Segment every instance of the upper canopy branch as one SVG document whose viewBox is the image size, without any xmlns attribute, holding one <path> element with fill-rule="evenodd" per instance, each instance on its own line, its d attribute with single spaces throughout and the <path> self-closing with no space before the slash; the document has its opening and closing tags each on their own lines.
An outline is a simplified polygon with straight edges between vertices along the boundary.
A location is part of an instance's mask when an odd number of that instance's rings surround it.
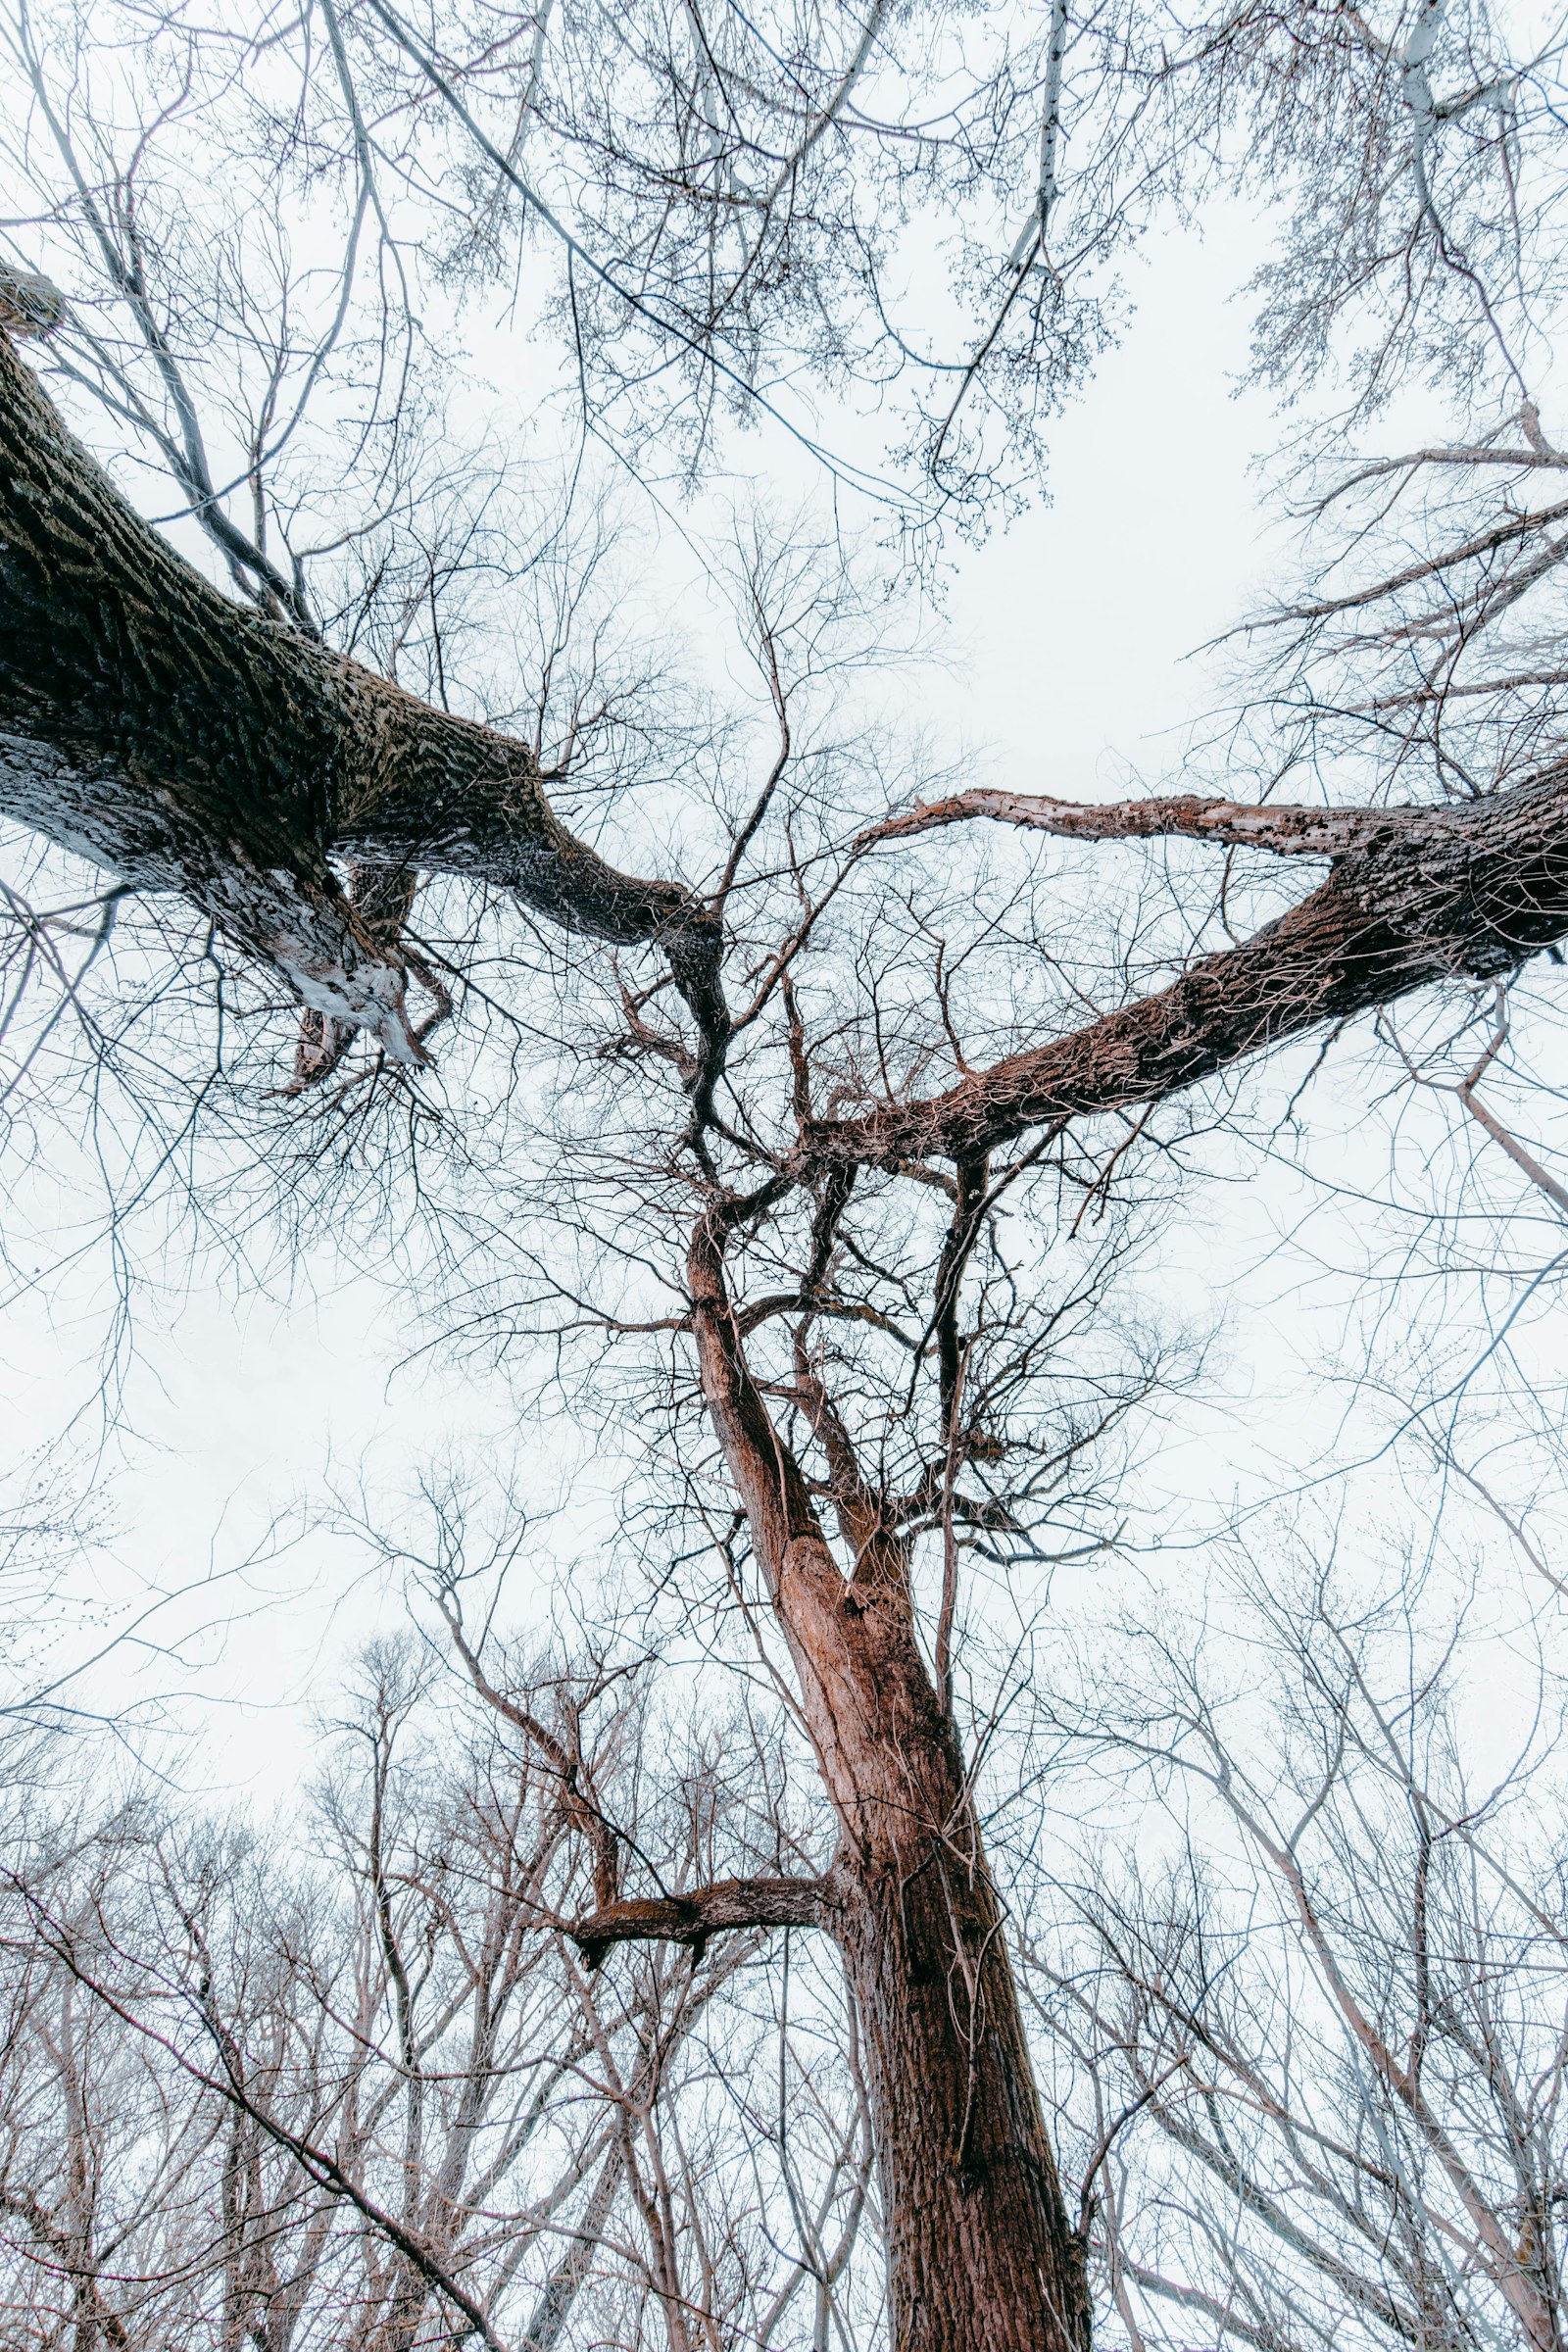
<svg viewBox="0 0 1568 2352">
<path fill-rule="evenodd" d="M 526 746 L 429 707 L 331 650 L 229 602 L 157 538 L 70 434 L 0 330 L 0 808 L 145 890 L 176 890 L 238 942 L 281 971 L 321 1019 L 369 1029 L 392 1054 L 417 1059 L 397 938 L 361 915 L 333 861 L 467 875 L 513 892 L 550 919 L 615 943 L 660 943 L 703 1033 L 693 1105 L 699 1123 L 728 1036 L 716 914 L 677 883 L 621 874 L 559 822 Z M 1458 808 L 1360 810 L 1267 808 L 1195 796 L 1102 807 L 980 790 L 886 821 L 860 847 L 978 815 L 1087 840 L 1171 834 L 1333 860 L 1329 877 L 1287 915 L 1230 953 L 1203 958 L 1159 994 L 974 1073 L 942 1095 L 808 1126 L 792 1171 L 966 1158 L 1028 1131 L 1098 1110 L 1158 1100 L 1276 1042 L 1455 974 L 1494 975 L 1568 931 L 1568 768 L 1554 767 L 1515 790 Z"/>
<path fill-rule="evenodd" d="M 1458 808 L 1369 812 L 1324 881 L 1295 907 L 1236 949 L 1202 958 L 1166 989 L 1041 1046 L 1010 1054 L 931 1099 L 888 1102 L 856 1118 L 813 1123 L 798 1154 L 803 1170 L 847 1163 L 892 1166 L 936 1156 L 961 1160 L 1038 1127 L 1169 1096 L 1270 1046 L 1446 978 L 1495 976 L 1568 933 L 1568 766 L 1565 762 L 1503 794 Z"/>
<path fill-rule="evenodd" d="M 1472 536 L 1368 585 L 1281 608 L 1250 626 L 1275 626 L 1292 621 L 1304 622 L 1323 620 L 1377 604 L 1460 565 L 1493 557 L 1568 518 L 1568 499 L 1549 506 L 1529 510 L 1510 509 L 1502 517 Z"/>
<path fill-rule="evenodd" d="M 404 971 L 396 947 L 363 923 L 332 865 L 335 858 L 472 876 L 512 892 L 549 919 L 615 943 L 660 942 L 707 1035 L 723 1032 L 716 922 L 679 884 L 624 875 L 574 837 L 552 811 L 529 748 L 426 705 L 344 657 L 223 598 L 138 516 L 94 460 L 76 443 L 0 330 L 0 809 L 145 890 L 178 890 L 237 942 L 284 973 L 304 1003 L 328 1019 L 369 1029 L 398 1059 L 421 1057 L 403 1007 Z"/>
<path fill-rule="evenodd" d="M 860 834 L 860 848 L 976 818 L 984 818 L 1069 838 L 1099 840 L 1183 836 L 1286 855 L 1332 858 L 1386 837 L 1418 812 L 1256 805 L 1192 795 L 1097 805 L 1076 803 L 1052 797 L 976 788 L 888 819 Z"/>
</svg>

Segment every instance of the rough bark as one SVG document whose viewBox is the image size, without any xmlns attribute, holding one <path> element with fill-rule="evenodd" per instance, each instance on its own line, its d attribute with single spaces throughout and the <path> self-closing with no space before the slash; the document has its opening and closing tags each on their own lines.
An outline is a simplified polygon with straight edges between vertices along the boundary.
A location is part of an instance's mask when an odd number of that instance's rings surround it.
<svg viewBox="0 0 1568 2352">
<path fill-rule="evenodd" d="M 430 708 L 346 658 L 222 597 L 148 527 L 66 428 L 2 331 L 0 338 L 0 808 L 59 844 L 91 858 L 139 891 L 179 891 L 235 941 L 284 973 L 304 1004 L 323 1017 L 369 1029 L 397 1058 L 420 1057 L 404 1008 L 401 959 L 353 906 L 333 860 L 471 876 L 508 890 L 548 918 L 615 943 L 662 942 L 680 982 L 710 1026 L 716 1018 L 716 930 L 698 902 L 676 884 L 623 875 L 571 835 L 551 810 L 531 750 L 493 731 Z"/>
<path fill-rule="evenodd" d="M 892 1165 L 935 1155 L 959 1159 L 1011 1140 L 1031 1127 L 1165 1098 L 1275 1044 L 1445 979 L 1496 977 L 1568 933 L 1568 763 L 1502 794 L 1453 808 L 1321 812 L 1313 855 L 1326 855 L 1329 817 L 1358 820 L 1325 880 L 1298 906 L 1234 950 L 1202 958 L 1167 989 L 1050 1043 L 1012 1055 L 928 1100 L 892 1103 L 856 1118 L 811 1125 L 801 1154 L 804 1163 Z M 1227 838 L 1217 824 L 1131 822 L 1090 825 L 1075 805 L 1040 801 L 1030 822 L 1050 831 L 1099 834 L 1199 831 Z M 1235 840 L 1237 804 L 1152 803 L 1155 811 L 1226 808 Z M 1246 837 L 1258 847 L 1284 848 L 1254 828 Z"/>
<path fill-rule="evenodd" d="M 841 1936 L 860 2028 L 884 2221 L 895 2352 L 956 2352 L 960 2346 L 984 2345 L 989 2352 L 1084 2352 L 1090 2341 L 1090 2306 L 1082 2243 L 1069 2225 L 1036 2087 L 998 1900 L 986 1869 L 972 1806 L 956 1788 L 949 1823 L 904 1838 L 901 1855 L 861 1861 Z"/>
<path fill-rule="evenodd" d="M 559 823 L 526 746 L 426 706 L 353 662 L 220 596 L 154 534 L 74 440 L 0 331 L 0 807 L 51 839 L 90 857 L 139 890 L 178 890 L 232 937 L 281 970 L 320 1018 L 369 1028 L 394 1055 L 416 1059 L 398 955 L 359 914 L 333 861 L 470 875 L 514 892 L 545 916 L 616 943 L 661 942 L 707 1037 L 708 1084 L 725 1028 L 716 922 L 679 884 L 620 874 Z M 973 1075 L 940 1096 L 812 1127 L 802 1159 L 849 1165 L 974 1154 L 1036 1125 L 1164 1097 L 1270 1045 L 1446 977 L 1495 974 L 1568 932 L 1568 768 L 1558 767 L 1509 792 L 1457 808 L 1378 811 L 1268 809 L 1192 798 L 1102 810 L 1032 796 L 976 792 L 889 822 L 873 838 L 892 838 L 978 815 L 1091 839 L 1167 832 L 1333 859 L 1326 881 L 1242 948 L 1201 960 L 1164 992 Z"/>
<path fill-rule="evenodd" d="M 1107 804 L 1081 804 L 1048 796 L 976 788 L 888 818 L 859 836 L 862 848 L 980 818 L 1068 838 L 1098 840 L 1182 836 L 1227 845 L 1257 847 L 1274 854 L 1331 858 L 1356 847 L 1398 835 L 1412 811 L 1402 808 L 1386 810 L 1241 803 L 1213 797 L 1188 795 Z"/>
<path fill-rule="evenodd" d="M 329 650 L 226 601 L 154 535 L 68 433 L 0 331 L 0 808 L 143 890 L 175 890 L 289 979 L 320 1023 L 319 1060 L 333 1050 L 327 1024 L 368 1027 L 394 1055 L 418 1055 L 404 1005 L 397 917 L 417 871 L 466 875 L 511 891 L 549 918 L 613 942 L 662 944 L 705 1033 L 691 1082 L 698 1125 L 726 1037 L 716 920 L 679 885 L 619 874 L 558 822 L 526 747 L 429 708 Z M 701 1223 L 689 1256 L 690 1317 L 706 1403 L 744 1509 L 841 1836 L 827 1880 L 730 1882 L 679 1897 L 618 1902 L 607 1862 L 595 1911 L 575 1932 L 589 1959 L 632 1936 L 701 1944 L 721 1928 L 760 1924 L 822 1925 L 840 1939 L 860 2020 L 884 2204 L 896 2352 L 1084 2352 L 1089 2320 L 1081 2249 L 1069 2224 L 1033 2079 L 995 1889 L 951 1718 L 921 1654 L 899 1545 L 852 1529 L 853 1574 L 839 1567 L 805 1479 L 752 1379 L 725 1282 L 723 1214 Z M 1568 933 L 1568 765 L 1463 809 L 1274 810 L 1192 798 L 1104 810 L 1006 794 L 968 794 L 879 827 L 863 846 L 979 815 L 1092 840 L 1167 833 L 1329 859 L 1327 879 L 1244 946 L 1200 961 L 1160 993 L 974 1074 L 937 1097 L 807 1126 L 795 1174 L 946 1156 L 983 1177 L 984 1153 L 1029 1128 L 1168 1096 L 1276 1043 L 1445 978 L 1494 975 Z M 395 881 L 355 901 L 338 873 L 351 864 Z M 289 2140 L 311 2177 L 342 2193 L 327 2157 Z M 413 2262 L 420 2250 L 388 2217 L 364 2209 Z M 458 2285 L 431 2269 L 430 2279 L 485 2333 Z"/>
<path fill-rule="evenodd" d="M 819 1927 L 832 1925 L 837 1892 L 830 1881 L 776 1877 L 724 1880 L 681 1894 L 655 1898 L 624 1898 L 605 1905 L 574 1924 L 569 1932 L 590 1970 L 598 1967 L 613 1944 L 635 1940 L 670 1941 L 689 1946 L 697 1959 L 712 1935 L 738 1928 L 792 1926 Z"/>
</svg>

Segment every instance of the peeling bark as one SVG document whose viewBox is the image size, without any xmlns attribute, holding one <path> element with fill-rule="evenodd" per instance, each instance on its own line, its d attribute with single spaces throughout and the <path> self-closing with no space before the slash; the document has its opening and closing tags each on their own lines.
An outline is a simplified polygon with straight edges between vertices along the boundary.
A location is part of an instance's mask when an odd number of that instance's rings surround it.
<svg viewBox="0 0 1568 2352">
<path fill-rule="evenodd" d="M 1273 854 L 1330 858 L 1396 836 L 1416 809 L 1385 810 L 1240 803 L 1221 798 L 1187 795 L 1109 804 L 1080 804 L 1049 796 L 977 788 L 889 818 L 860 835 L 861 847 L 911 836 L 979 817 L 1067 838 L 1102 840 L 1181 836 L 1265 850 Z"/>
</svg>

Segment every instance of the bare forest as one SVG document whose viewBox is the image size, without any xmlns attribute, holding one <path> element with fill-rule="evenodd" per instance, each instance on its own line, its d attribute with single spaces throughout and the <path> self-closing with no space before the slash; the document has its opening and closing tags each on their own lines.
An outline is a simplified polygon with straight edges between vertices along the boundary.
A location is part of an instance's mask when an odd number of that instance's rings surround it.
<svg viewBox="0 0 1568 2352">
<path fill-rule="evenodd" d="M 0 1463 L 0 2344 L 6 2352 L 1568 2352 L 1568 1682 L 1562 1288 L 1568 1258 L 1562 948 L 1568 929 L 1568 19 L 1488 0 L 0 0 L 0 964 L 1 1337 L 92 1300 L 93 1399 Z M 324 1645 L 275 1803 L 204 1766 L 196 1684 L 160 1609 L 84 1599 L 176 1301 L 236 1302 L 300 1282 L 378 1300 L 403 1396 L 504 1397 L 505 1448 L 485 1437 L 302 1485 L 289 1534 L 377 1630 Z M 1155 367 L 1101 485 L 1063 482 L 1158 280 L 1178 312 L 1203 254 L 1241 337 L 1233 414 L 1261 550 L 1210 635 L 1166 602 L 1202 694 L 1115 772 L 1062 754 L 1069 685 L 1047 624 L 1017 690 L 1033 748 L 997 754 L 962 632 L 968 584 L 995 562 L 1026 616 L 1074 559 L 1053 501 L 1200 466 Z M 1159 502 L 1079 581 L 1106 741 L 1154 658 L 1136 625 Z M 186 1560 L 170 1457 L 167 1580 L 209 1581 L 230 1657 L 266 1656 L 251 1572 Z M 31 1358 L 2 1337 L 19 1428 Z"/>
</svg>

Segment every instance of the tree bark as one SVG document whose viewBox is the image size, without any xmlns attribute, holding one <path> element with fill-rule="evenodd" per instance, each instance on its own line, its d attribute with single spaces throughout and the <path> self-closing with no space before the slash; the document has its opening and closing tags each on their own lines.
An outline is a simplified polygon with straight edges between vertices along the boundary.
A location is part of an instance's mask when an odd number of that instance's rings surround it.
<svg viewBox="0 0 1568 2352">
<path fill-rule="evenodd" d="M 147 527 L 70 434 L 0 330 L 0 808 L 144 890 L 178 890 L 235 940 L 278 969 L 321 1019 L 368 1029 L 400 1059 L 420 1057 L 403 1006 L 403 964 L 350 903 L 333 861 L 468 875 L 511 891 L 551 919 L 615 943 L 660 943 L 705 1036 L 700 1084 L 710 1090 L 726 1031 L 717 918 L 679 884 L 619 873 L 556 818 L 528 747 L 426 706 L 343 657 L 220 596 Z M 1443 979 L 1496 975 L 1568 933 L 1568 763 L 1462 808 L 1307 811 L 1192 799 L 1097 810 L 1018 794 L 971 793 L 874 827 L 865 844 L 981 815 L 1090 839 L 1168 831 L 1333 859 L 1326 881 L 1237 950 L 1201 959 L 1164 991 L 973 1074 L 939 1096 L 808 1126 L 797 1155 L 800 1170 L 972 1156 L 1039 1125 L 1166 1097 L 1279 1042 Z"/>
<path fill-rule="evenodd" d="M 694 1330 L 705 1399 L 747 1514 L 755 1553 L 797 1670 L 806 1719 L 842 1838 L 829 1880 L 837 1893 L 833 1919 L 859 2017 L 883 2206 L 894 2352 L 955 2352 L 973 2343 L 993 2352 L 1086 2352 L 1089 2307 L 1081 2245 L 1070 2227 L 1033 2076 L 997 1896 L 955 1730 L 920 1652 L 904 1563 L 891 1545 L 868 1541 L 851 1576 L 836 1563 L 804 1478 L 748 1370 L 724 1280 L 722 1226 L 711 1216 L 697 1230 L 689 1259 Z"/>
<path fill-rule="evenodd" d="M 1070 2228 L 1035 2083 L 998 1899 L 987 1873 L 972 1806 L 961 1798 L 945 1836 L 933 1830 L 902 1855 L 860 1856 L 839 1932 L 860 2026 L 883 2213 L 895 2352 L 954 2352 L 973 2344 L 992 2352 L 1085 2352 L 1091 2334 L 1083 2244 Z"/>
<path fill-rule="evenodd" d="M 324 1018 L 368 1029 L 397 1059 L 422 1058 L 404 1009 L 400 955 L 352 906 L 333 860 L 470 876 L 507 890 L 552 920 L 616 943 L 659 942 L 707 1027 L 718 1021 L 716 924 L 679 885 L 619 873 L 555 816 L 529 747 L 426 705 L 343 656 L 220 595 L 150 529 L 72 435 L 0 330 L 0 808 L 142 891 L 178 891 L 237 943 L 283 973 L 303 1003 Z"/>
<path fill-rule="evenodd" d="M 1234 949 L 1201 958 L 1165 990 L 971 1075 L 934 1098 L 886 1104 L 859 1116 L 810 1125 L 798 1155 L 803 1167 L 890 1165 L 935 1155 L 960 1159 L 1014 1139 L 1030 1128 L 1164 1099 L 1277 1044 L 1446 979 L 1498 977 L 1568 933 L 1568 761 L 1505 792 L 1456 808 L 1314 812 L 1312 833 L 1292 838 L 1288 821 L 1304 811 L 1247 811 L 1232 803 L 1153 802 L 1149 809 L 1099 811 L 1019 796 L 974 795 L 892 824 L 901 835 L 978 813 L 1078 837 L 1187 831 L 1289 854 L 1327 856 L 1339 840 L 1328 877 L 1294 908 Z M 1006 799 L 1005 810 L 973 805 Z"/>
<path fill-rule="evenodd" d="M 653 1898 L 620 1898 L 574 1922 L 569 1931 L 590 1971 L 597 1969 L 612 1946 L 625 1941 L 658 1940 L 687 1945 L 699 1960 L 710 1936 L 733 1929 L 760 1926 L 830 1926 L 835 1908 L 836 1888 L 830 1880 L 774 1877 L 724 1880 L 689 1892 Z"/>
<path fill-rule="evenodd" d="M 429 708 L 318 643 L 225 600 L 150 531 L 64 426 L 0 330 L 0 808 L 144 890 L 174 890 L 289 981 L 321 1022 L 367 1027 L 398 1057 L 416 1059 L 394 920 L 382 925 L 349 898 L 340 866 L 465 874 L 510 891 L 551 919 L 612 942 L 662 945 L 705 1035 L 692 1085 L 698 1130 L 726 1034 L 717 916 L 678 884 L 620 874 L 560 824 L 528 748 Z M 953 1722 L 922 1657 L 900 1547 L 871 1532 L 841 1569 L 807 1483 L 749 1371 L 724 1274 L 725 1209 L 701 1223 L 689 1256 L 691 1319 L 705 1400 L 743 1506 L 769 1602 L 787 1644 L 842 1843 L 829 1878 L 804 1894 L 789 1882 L 733 1882 L 707 1897 L 601 1905 L 582 1937 L 593 1951 L 633 1933 L 688 1941 L 747 1921 L 820 1920 L 841 1941 L 862 2031 L 884 2206 L 896 2352 L 1084 2352 L 1090 2327 L 1081 2249 L 1067 2216 L 1036 2089 L 995 1891 Z M 1568 932 L 1568 763 L 1465 808 L 1311 812 L 1192 799 L 1110 812 L 1001 795 L 967 795 L 880 829 L 883 839 L 977 815 L 1093 838 L 1169 831 L 1330 859 L 1323 883 L 1242 947 L 1199 960 L 1163 991 L 972 1074 L 939 1096 L 806 1125 L 798 1152 L 766 1197 L 817 1172 L 950 1157 L 965 1169 L 1027 1129 L 1170 1095 L 1278 1042 L 1445 978 L 1497 975 Z M 399 2223 L 357 2199 L 376 2226 L 490 2341 L 482 2316 Z M 350 2195 L 328 2159 L 248 2107 L 322 2186 Z"/>
</svg>

